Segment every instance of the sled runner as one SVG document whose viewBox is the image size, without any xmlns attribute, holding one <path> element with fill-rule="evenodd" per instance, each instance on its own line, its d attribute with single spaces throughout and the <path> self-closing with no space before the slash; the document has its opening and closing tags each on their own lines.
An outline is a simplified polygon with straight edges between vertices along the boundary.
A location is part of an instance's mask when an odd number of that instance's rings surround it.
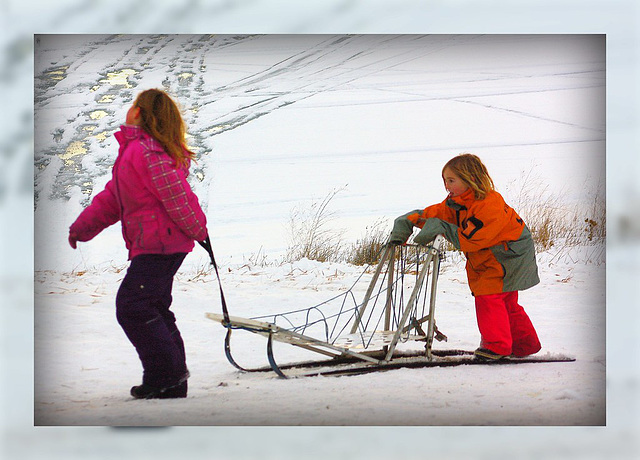
<svg viewBox="0 0 640 460">
<path fill-rule="evenodd" d="M 473 351 L 449 349 L 447 350 L 433 350 L 431 359 L 427 358 L 422 352 L 396 352 L 392 360 L 387 362 L 382 361 L 378 364 L 367 363 L 347 356 L 318 361 L 297 362 L 280 366 L 281 371 L 286 371 L 288 377 L 333 376 L 341 376 L 358 375 L 404 368 L 443 367 L 450 367 L 464 365 L 502 365 L 548 363 L 572 362 L 576 359 L 562 354 L 554 355 L 549 354 L 532 356 L 522 358 L 508 357 L 498 360 L 480 360 L 475 358 Z M 274 370 L 270 367 L 262 367 L 251 371 L 256 372 L 270 372 Z"/>
</svg>

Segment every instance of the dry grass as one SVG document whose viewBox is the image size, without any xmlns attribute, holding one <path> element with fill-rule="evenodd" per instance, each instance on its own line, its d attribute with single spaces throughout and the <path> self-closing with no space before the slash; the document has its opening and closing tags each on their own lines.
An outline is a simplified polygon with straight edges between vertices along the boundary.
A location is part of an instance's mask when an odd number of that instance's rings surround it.
<svg viewBox="0 0 640 460">
<path fill-rule="evenodd" d="M 285 258 L 285 262 L 291 262 L 305 258 L 322 262 L 335 261 L 342 251 L 344 230 L 331 228 L 330 224 L 335 218 L 335 212 L 331 211 L 329 206 L 331 202 L 340 191 L 345 190 L 344 187 L 332 190 L 322 201 L 313 201 L 308 207 L 298 206 L 291 211 L 289 223 L 289 235 L 290 241 Z"/>
<path fill-rule="evenodd" d="M 389 232 L 387 228 L 388 223 L 386 219 L 382 218 L 371 225 L 366 227 L 364 235 L 349 246 L 343 255 L 344 260 L 348 263 L 359 266 L 376 264 L 380 258 L 382 249 L 388 239 Z"/>
<path fill-rule="evenodd" d="M 514 192 L 511 193 L 512 199 L 510 204 L 524 220 L 531 231 L 538 253 L 547 251 L 556 252 L 583 245 L 591 245 L 604 242 L 606 235 L 606 207 L 604 187 L 601 183 L 585 184 L 584 199 L 578 199 L 579 205 L 569 206 L 563 194 L 552 194 L 542 180 L 530 170 L 522 175 Z"/>
<path fill-rule="evenodd" d="M 504 195 L 509 205 L 513 207 L 524 220 L 531 231 L 537 252 L 549 252 L 552 261 L 567 256 L 571 249 L 579 247 L 597 248 L 589 252 L 589 262 L 601 259 L 606 235 L 606 205 L 603 183 L 586 183 L 582 197 L 571 199 L 579 205 L 570 205 L 563 193 L 551 193 L 542 178 L 535 175 L 535 167 L 523 172 L 520 178 L 507 186 Z M 367 265 L 376 264 L 391 229 L 392 219 L 381 218 L 365 228 L 363 236 L 347 246 L 343 240 L 344 230 L 335 229 L 330 226 L 336 215 L 330 209 L 331 202 L 343 188 L 332 190 L 323 200 L 314 202 L 308 208 L 298 207 L 291 212 L 289 225 L 291 241 L 284 261 L 290 262 L 305 258 L 325 262 L 345 262 L 356 265 Z M 448 242 L 444 250 L 451 252 L 458 251 Z"/>
</svg>

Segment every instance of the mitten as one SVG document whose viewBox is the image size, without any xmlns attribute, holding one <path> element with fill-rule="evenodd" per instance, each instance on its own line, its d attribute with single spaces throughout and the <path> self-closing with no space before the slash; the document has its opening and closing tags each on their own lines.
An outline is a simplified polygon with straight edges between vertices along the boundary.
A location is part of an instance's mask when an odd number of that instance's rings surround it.
<svg viewBox="0 0 640 460">
<path fill-rule="evenodd" d="M 458 234 L 457 229 L 458 227 L 450 223 L 437 218 L 430 218 L 425 221 L 424 226 L 414 239 L 415 244 L 426 245 L 430 243 L 435 239 L 437 235 L 442 234 L 456 249 L 460 249 Z"/>
<path fill-rule="evenodd" d="M 418 213 L 421 211 L 412 211 L 395 219 L 393 228 L 389 238 L 389 244 L 404 244 L 411 235 L 413 231 L 413 223 L 406 217 L 412 214 Z"/>
<path fill-rule="evenodd" d="M 70 245 L 73 249 L 76 249 L 77 247 L 78 236 L 76 233 L 72 232 L 70 232 L 68 237 L 68 241 Z"/>
</svg>

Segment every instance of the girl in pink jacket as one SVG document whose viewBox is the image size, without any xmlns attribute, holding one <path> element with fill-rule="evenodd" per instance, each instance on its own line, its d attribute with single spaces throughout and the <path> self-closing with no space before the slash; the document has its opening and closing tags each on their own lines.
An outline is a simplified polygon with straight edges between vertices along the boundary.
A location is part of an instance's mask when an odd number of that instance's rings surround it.
<svg viewBox="0 0 640 460">
<path fill-rule="evenodd" d="M 116 318 L 138 353 L 143 369 L 142 385 L 131 387 L 131 396 L 141 399 L 186 397 L 188 373 L 183 342 L 173 314 L 170 310 L 173 278 L 186 256 L 194 248 L 194 241 L 203 241 L 207 238 L 206 219 L 197 199 L 186 179 L 193 154 L 185 146 L 185 126 L 176 103 L 163 91 L 152 89 L 141 92 L 127 113 L 126 122 L 115 135 L 120 145 L 118 156 L 113 167 L 112 178 L 70 227 L 69 243 L 75 249 L 78 241 L 89 241 L 107 227 L 121 221 L 122 232 L 131 262 L 116 296 Z"/>
</svg>

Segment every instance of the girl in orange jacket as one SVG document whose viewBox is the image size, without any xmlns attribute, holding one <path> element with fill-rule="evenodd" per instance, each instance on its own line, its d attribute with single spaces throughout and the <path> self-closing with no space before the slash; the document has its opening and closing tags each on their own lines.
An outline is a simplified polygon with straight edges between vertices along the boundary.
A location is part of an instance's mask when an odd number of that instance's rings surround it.
<svg viewBox="0 0 640 460">
<path fill-rule="evenodd" d="M 438 234 L 443 234 L 448 241 L 463 252 L 467 258 L 466 269 L 470 288 L 475 299 L 476 314 L 482 342 L 474 354 L 480 359 L 499 359 L 510 355 L 521 357 L 538 352 L 541 347 L 535 330 L 527 314 L 518 303 L 518 291 L 529 288 L 539 283 L 534 246 L 531 234 L 524 222 L 494 188 L 494 184 L 485 166 L 477 156 L 470 154 L 461 154 L 448 161 L 441 172 L 448 195 L 444 201 L 421 210 L 412 211 L 396 219 L 390 238 L 391 244 L 404 244 L 416 226 L 422 229 L 414 239 L 415 243 L 425 245 L 433 241 Z"/>
</svg>

